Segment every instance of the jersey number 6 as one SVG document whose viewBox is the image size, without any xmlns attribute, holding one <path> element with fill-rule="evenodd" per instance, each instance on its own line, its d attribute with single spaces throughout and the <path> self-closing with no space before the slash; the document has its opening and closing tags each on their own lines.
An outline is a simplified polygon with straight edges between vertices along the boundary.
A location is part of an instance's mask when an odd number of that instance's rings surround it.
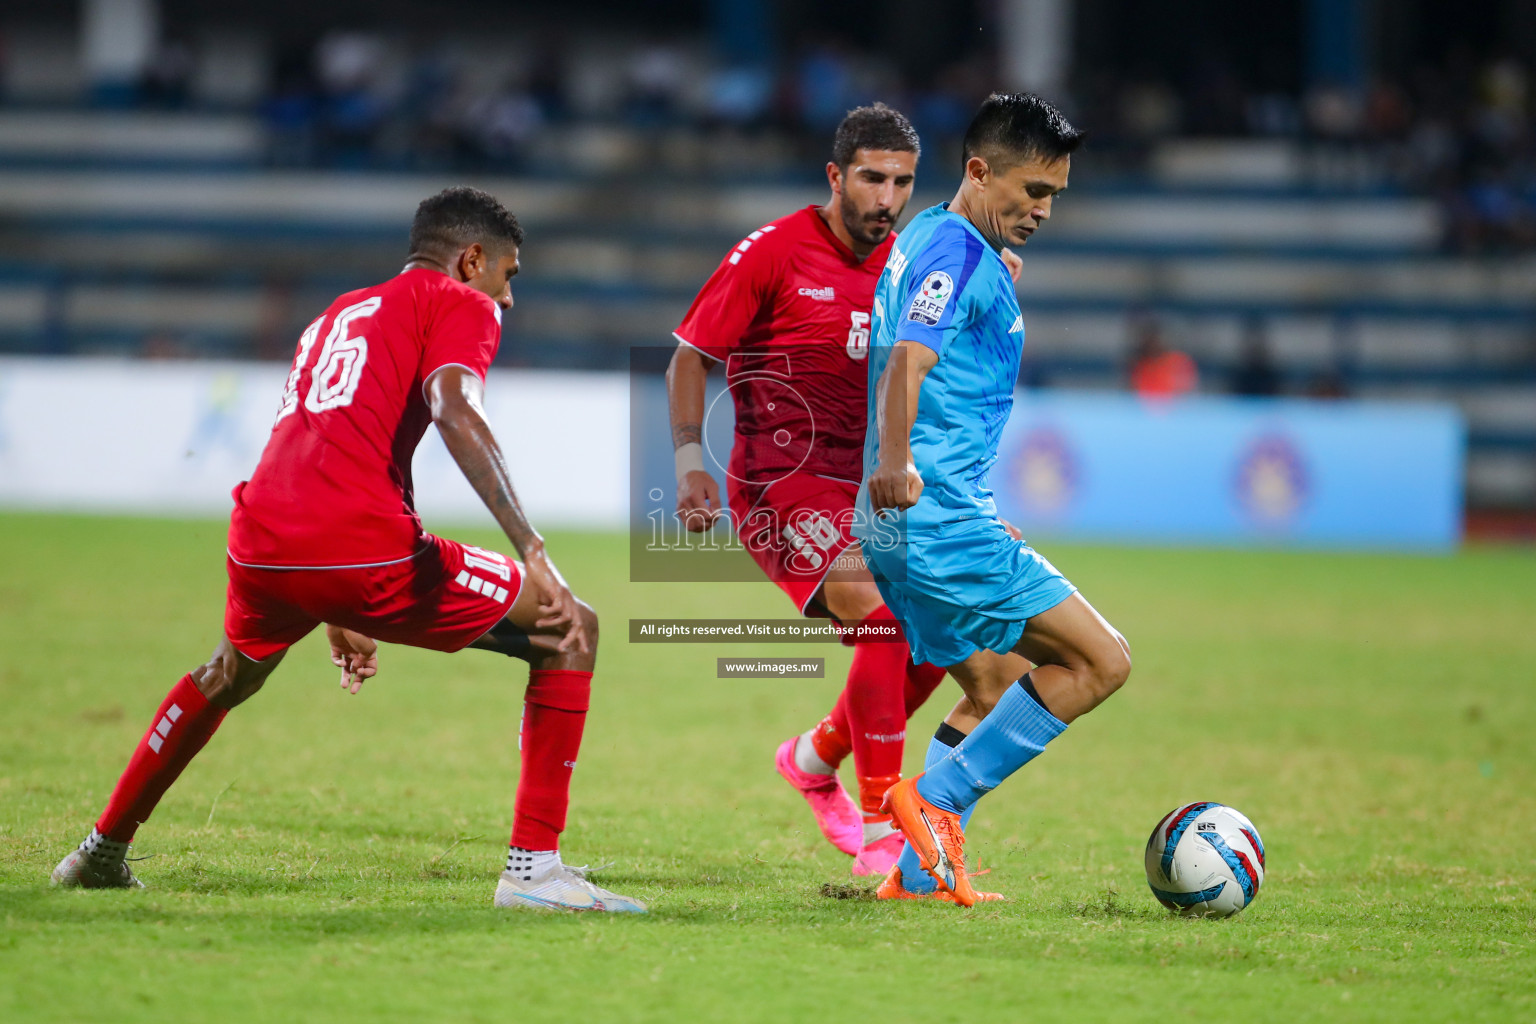
<svg viewBox="0 0 1536 1024">
<path fill-rule="evenodd" d="M 858 311 L 851 311 L 851 325 L 846 344 L 846 350 L 849 357 L 854 360 L 863 360 L 867 355 L 870 339 L 870 314 Z"/>
<path fill-rule="evenodd" d="M 360 382 L 367 357 L 367 342 L 364 336 L 351 336 L 353 322 L 370 317 L 380 309 L 381 297 L 374 296 L 346 308 L 337 314 L 311 374 L 311 386 L 304 405 L 311 412 L 316 413 L 351 404 Z"/>
<path fill-rule="evenodd" d="M 366 338 L 349 336 L 352 321 L 375 314 L 381 305 L 380 297 L 372 297 L 341 311 L 336 317 L 313 372 L 311 387 L 305 402 L 307 409 L 316 412 L 350 404 L 359 385 L 367 354 Z M 301 336 L 294 363 L 284 389 L 281 405 L 273 425 L 296 411 L 300 378 L 323 321 L 323 317 L 311 323 Z"/>
</svg>

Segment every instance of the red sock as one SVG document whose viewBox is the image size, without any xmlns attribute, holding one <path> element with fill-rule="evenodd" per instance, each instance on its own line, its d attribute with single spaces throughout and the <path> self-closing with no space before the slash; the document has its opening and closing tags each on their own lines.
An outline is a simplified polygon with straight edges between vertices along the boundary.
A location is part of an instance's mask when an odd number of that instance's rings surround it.
<svg viewBox="0 0 1536 1024">
<path fill-rule="evenodd" d="M 862 809 L 869 814 L 877 814 L 886 789 L 899 779 L 905 737 L 904 688 L 910 657 L 906 644 L 861 642 L 854 645 L 854 654 L 845 691 L 848 720 Z M 883 604 L 863 621 L 873 623 L 883 620 L 896 621 Z"/>
<path fill-rule="evenodd" d="M 847 712 L 847 689 L 840 694 L 832 711 L 819 724 L 812 735 L 813 746 L 821 760 L 835 768 L 853 751 Z M 906 663 L 903 694 L 905 715 L 908 720 L 927 700 L 945 677 L 947 670 L 928 663 L 913 664 L 909 650 Z"/>
<path fill-rule="evenodd" d="M 515 816 L 510 845 L 524 849 L 544 851 L 558 849 L 558 839 L 566 824 L 571 777 L 576 763 L 589 704 L 592 673 L 588 671 L 541 669 L 530 671 L 520 732 L 521 770 L 515 802 Z"/>
<path fill-rule="evenodd" d="M 817 755 L 821 760 L 835 769 L 848 757 L 852 750 L 852 744 L 849 735 L 846 707 L 846 694 L 841 694 L 832 711 L 818 725 L 812 733 L 812 745 Z"/>
<path fill-rule="evenodd" d="M 147 820 L 165 792 L 212 736 L 227 713 L 227 709 L 214 706 L 204 697 L 188 673 L 174 686 L 163 702 L 149 730 L 136 748 L 96 826 L 97 831 L 112 841 L 127 842 L 132 839 L 139 824 Z"/>
<path fill-rule="evenodd" d="M 906 669 L 904 693 L 905 712 L 908 719 L 922 706 L 942 681 L 946 674 L 946 670 L 928 663 L 914 664 L 909 660 Z"/>
</svg>

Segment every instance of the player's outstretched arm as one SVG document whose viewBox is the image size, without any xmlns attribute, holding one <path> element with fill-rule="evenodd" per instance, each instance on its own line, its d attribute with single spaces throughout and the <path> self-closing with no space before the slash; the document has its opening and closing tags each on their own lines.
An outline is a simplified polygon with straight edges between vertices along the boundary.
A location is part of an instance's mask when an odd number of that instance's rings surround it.
<svg viewBox="0 0 1536 1024">
<path fill-rule="evenodd" d="M 689 532 L 705 532 L 711 528 L 722 513 L 717 482 L 705 469 L 702 456 L 702 423 L 705 400 L 706 377 L 711 360 L 695 347 L 680 343 L 674 353 L 666 374 L 668 400 L 677 475 L 677 514 Z"/>
<path fill-rule="evenodd" d="M 429 408 L 446 448 L 515 548 L 538 595 L 541 615 L 536 625 L 561 629 L 565 633 L 558 650 L 590 653 L 591 645 L 576 599 L 546 553 L 542 537 L 530 526 L 516 497 L 502 452 L 483 410 L 483 384 L 477 376 L 464 367 L 449 365 L 436 370 L 424 385 Z"/>
<path fill-rule="evenodd" d="M 909 508 L 917 503 L 924 486 L 911 454 L 911 432 L 916 419 L 920 391 L 923 380 L 938 360 L 938 353 L 925 345 L 909 341 L 899 341 L 878 383 L 877 397 L 878 465 L 869 477 L 869 494 L 874 511 Z"/>
<path fill-rule="evenodd" d="M 342 669 L 340 686 L 354 695 L 359 692 L 364 680 L 377 674 L 377 643 L 365 635 L 327 623 L 326 630 L 333 664 Z"/>
</svg>

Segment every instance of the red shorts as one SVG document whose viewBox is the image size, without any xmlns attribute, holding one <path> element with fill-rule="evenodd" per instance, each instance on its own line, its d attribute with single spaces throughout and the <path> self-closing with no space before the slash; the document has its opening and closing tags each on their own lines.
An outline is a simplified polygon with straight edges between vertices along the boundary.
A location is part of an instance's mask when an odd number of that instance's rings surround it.
<svg viewBox="0 0 1536 1024">
<path fill-rule="evenodd" d="M 800 613 L 811 616 L 832 617 L 814 598 L 829 571 L 848 548 L 857 544 L 850 531 L 854 515 L 854 505 L 858 484 L 797 472 L 765 486 L 749 487 L 728 479 L 728 497 L 735 525 L 744 545 L 765 574 L 792 599 Z"/>
<path fill-rule="evenodd" d="M 505 615 L 518 596 L 523 577 L 520 565 L 503 555 L 429 535 L 429 545 L 409 559 L 375 566 L 333 569 L 261 569 L 229 561 L 224 634 L 241 653 L 254 660 L 263 660 L 295 643 L 321 623 L 334 624 L 382 641 L 450 652 L 460 650 L 482 636 Z"/>
</svg>

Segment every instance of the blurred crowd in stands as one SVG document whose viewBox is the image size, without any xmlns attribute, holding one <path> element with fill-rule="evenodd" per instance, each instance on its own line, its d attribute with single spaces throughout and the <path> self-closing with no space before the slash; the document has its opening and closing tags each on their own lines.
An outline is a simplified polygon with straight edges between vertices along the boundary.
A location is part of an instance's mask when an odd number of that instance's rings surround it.
<svg viewBox="0 0 1536 1024">
<path fill-rule="evenodd" d="M 556 38 L 540 38 L 493 54 L 402 47 L 399 40 L 364 32 L 333 32 L 311 50 L 278 57 L 269 93 L 258 105 L 273 135 L 273 162 L 293 165 L 395 167 L 490 167 L 507 171 L 557 169 L 537 167 L 539 138 L 560 128 L 596 125 L 660 131 L 675 128 L 774 135 L 786 144 L 787 160 L 802 140 L 822 150 L 847 109 L 880 98 L 907 111 L 927 139 L 955 141 L 994 79 L 988 54 L 969 54 L 917 84 L 903 81 L 889 60 L 834 39 L 807 41 L 781 67 L 716 65 L 702 42 L 659 37 L 597 53 Z M 159 109 L 194 108 L 194 59 L 186 44 L 164 44 L 138 90 L 138 105 Z"/>
<path fill-rule="evenodd" d="M 595 59 L 559 38 L 536 39 L 501 64 L 469 54 L 404 49 L 398 40 L 361 32 L 335 32 L 323 38 L 313 50 L 279 57 L 260 107 L 272 134 L 272 161 L 280 165 L 407 168 L 487 168 L 512 172 L 559 172 L 558 164 L 541 161 L 540 140 L 563 127 L 603 124 L 653 132 L 735 133 L 775 139 L 782 166 L 771 171 L 795 173 L 797 160 L 823 151 L 832 129 L 848 108 L 880 97 L 910 114 L 932 153 L 952 153 L 973 109 L 995 82 L 994 62 L 985 50 L 970 54 L 915 81 L 904 78 L 886 56 L 834 39 L 809 39 L 776 67 L 714 65 L 703 45 L 669 39 L 638 40 Z M 1142 172 L 1157 144 L 1175 136 L 1292 139 L 1310 155 L 1308 180 L 1319 187 L 1395 191 L 1435 196 L 1447 209 L 1447 247 L 1465 253 L 1499 253 L 1536 247 L 1536 153 L 1530 68 L 1510 57 L 1482 59 L 1460 50 L 1442 67 L 1422 67 L 1403 80 L 1377 80 L 1360 90 L 1322 86 L 1300 93 L 1251 91 L 1235 63 L 1215 58 L 1189 68 L 1177 82 L 1102 69 L 1084 77 L 1064 103 L 1092 133 L 1095 174 Z M 171 108 L 193 105 L 190 49 L 173 41 L 163 46 L 139 93 L 142 106 Z"/>
<path fill-rule="evenodd" d="M 836 39 L 807 40 L 776 66 L 718 67 L 701 42 L 639 38 L 606 54 L 578 53 L 563 38 L 534 39 L 511 59 L 403 47 L 399 40 L 362 32 L 334 32 L 312 49 L 279 57 L 259 109 L 271 130 L 273 162 L 280 165 L 432 169 L 446 167 L 557 174 L 560 163 L 539 142 L 563 128 L 598 125 L 655 133 L 751 135 L 780 142 L 767 173 L 795 173 L 806 154 L 821 154 L 832 129 L 847 109 L 879 97 L 908 112 L 935 154 L 952 155 L 970 114 L 996 81 L 991 54 L 978 50 L 915 81 L 902 76 L 886 56 Z M 1322 188 L 1393 191 L 1435 196 L 1447 209 L 1447 248 L 1464 253 L 1498 253 L 1536 248 L 1536 153 L 1530 68 L 1510 57 L 1482 59 L 1460 50 L 1442 67 L 1422 67 L 1403 80 L 1377 80 L 1362 89 L 1319 87 L 1299 93 L 1249 90 L 1236 64 L 1215 58 L 1190 67 L 1178 82 L 1102 69 L 1082 77 L 1066 106 L 1092 132 L 1095 175 L 1141 173 L 1158 143 L 1174 137 L 1238 137 L 1294 140 L 1309 156 L 1307 181 Z M 192 51 L 174 40 L 164 45 L 142 84 L 137 101 L 148 108 L 195 106 Z"/>
<path fill-rule="evenodd" d="M 1510 56 L 1478 61 L 1467 51 L 1456 51 L 1444 68 L 1421 67 L 1405 80 L 1377 79 L 1361 90 L 1324 86 L 1296 94 L 1246 91 L 1233 65 L 1220 62 L 1194 67 L 1178 90 L 1160 81 L 1099 77 L 1083 89 L 1082 120 L 1094 128 L 1095 154 L 1129 169 L 1142 166 L 1155 143 L 1173 136 L 1274 138 L 1296 140 L 1314 157 L 1308 168 L 1316 186 L 1379 189 L 1434 196 L 1447 208 L 1447 248 L 1464 253 L 1499 253 L 1536 247 L 1536 141 L 1530 68 Z"/>
<path fill-rule="evenodd" d="M 1202 391 L 1249 397 L 1273 397 L 1292 393 L 1319 399 L 1348 398 L 1348 386 L 1336 366 L 1323 369 L 1300 381 L 1289 382 L 1277 364 L 1266 322 L 1254 316 L 1242 324 L 1239 355 L 1226 374 L 1215 380 L 1203 380 L 1197 361 L 1167 338 L 1164 326 L 1155 316 L 1133 315 L 1130 319 L 1130 343 L 1126 371 L 1127 389 L 1151 401 L 1170 400 Z"/>
</svg>

